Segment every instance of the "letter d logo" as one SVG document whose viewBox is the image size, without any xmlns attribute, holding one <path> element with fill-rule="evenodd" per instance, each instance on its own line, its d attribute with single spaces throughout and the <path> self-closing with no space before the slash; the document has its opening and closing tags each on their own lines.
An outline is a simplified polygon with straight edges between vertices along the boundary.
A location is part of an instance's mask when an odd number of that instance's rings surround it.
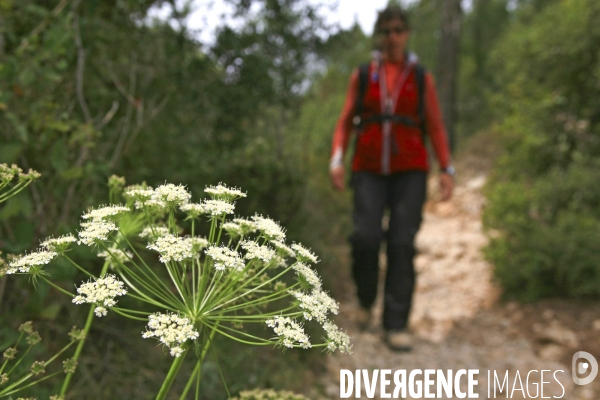
<svg viewBox="0 0 600 400">
<path fill-rule="evenodd" d="M 572 378 L 575 384 L 580 385 L 586 385 L 590 383 L 594 380 L 598 373 L 598 362 L 591 354 L 584 351 L 579 351 L 573 355 L 572 362 Z M 580 378 L 577 376 L 583 374 L 591 367 L 589 375 L 585 378 Z M 587 362 L 581 362 L 577 365 L 577 360 L 581 358 L 587 360 Z"/>
</svg>

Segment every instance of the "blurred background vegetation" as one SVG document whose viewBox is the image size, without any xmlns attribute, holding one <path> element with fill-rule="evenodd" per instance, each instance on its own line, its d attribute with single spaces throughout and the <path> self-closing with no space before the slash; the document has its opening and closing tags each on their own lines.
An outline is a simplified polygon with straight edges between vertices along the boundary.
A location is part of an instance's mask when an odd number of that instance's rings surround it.
<svg viewBox="0 0 600 400">
<path fill-rule="evenodd" d="M 198 200 L 205 185 L 221 182 L 247 190 L 248 198 L 238 202 L 239 214 L 264 213 L 288 228 L 288 237 L 313 248 L 323 261 L 318 265 L 330 287 L 342 267 L 344 243 L 349 230 L 349 195 L 332 192 L 327 171 L 332 131 L 341 108 L 352 68 L 369 59 L 373 41 L 356 25 L 347 31 L 325 23 L 314 3 L 303 0 L 231 0 L 243 22 L 235 27 L 222 23 L 213 44 L 200 43 L 182 23 L 148 19 L 148 10 L 168 2 L 173 5 L 170 21 L 184 21 L 189 8 L 174 0 L 0 0 L 0 163 L 13 163 L 42 172 L 42 179 L 0 208 L 0 250 L 11 255 L 33 248 L 46 236 L 75 231 L 83 209 L 108 202 L 107 178 L 113 174 L 125 176 L 129 184 L 145 181 L 152 186 L 166 182 L 186 184 Z M 600 4 L 597 0 L 473 0 L 460 11 L 460 41 L 456 79 L 454 139 L 458 147 L 476 135 L 490 135 L 501 151 L 485 190 L 488 198 L 483 222 L 493 237 L 486 251 L 509 298 L 532 300 L 544 297 L 600 298 L 600 266 L 597 261 L 597 244 L 600 240 L 600 185 L 596 185 L 600 151 Z M 169 362 L 160 351 L 137 339 L 142 328 L 108 318 L 96 323 L 74 387 L 75 398 L 150 398 Z M 279 351 L 257 351 L 223 342 L 221 362 L 232 393 L 254 387 L 275 387 L 299 391 L 320 372 L 319 352 L 289 352 L 283 357 L 272 357 Z M 35 293 L 24 279 L 0 280 L 0 351 L 7 345 L 10 331 L 26 319 L 38 321 L 49 348 L 74 324 L 81 324 L 83 316 L 41 284 Z M 443 0 L 418 0 L 409 5 L 412 29 L 411 48 L 434 73 L 444 67 L 439 57 Z M 224 398 L 217 365 L 209 361 L 206 366 L 206 398 Z M 83 278 L 66 267 L 56 270 L 67 288 Z M 100 261 L 89 259 L 90 269 Z"/>
</svg>

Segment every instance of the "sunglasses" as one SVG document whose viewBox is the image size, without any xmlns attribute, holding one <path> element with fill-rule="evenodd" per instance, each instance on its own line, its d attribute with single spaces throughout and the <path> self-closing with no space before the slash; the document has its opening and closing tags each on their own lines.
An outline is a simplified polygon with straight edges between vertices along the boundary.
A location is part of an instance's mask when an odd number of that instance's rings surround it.
<svg viewBox="0 0 600 400">
<path fill-rule="evenodd" d="M 380 30 L 380 34 L 381 34 L 384 36 L 388 36 L 392 33 L 398 34 L 398 35 L 408 31 L 408 29 L 404 27 L 395 27 L 393 28 L 384 28 Z"/>
</svg>

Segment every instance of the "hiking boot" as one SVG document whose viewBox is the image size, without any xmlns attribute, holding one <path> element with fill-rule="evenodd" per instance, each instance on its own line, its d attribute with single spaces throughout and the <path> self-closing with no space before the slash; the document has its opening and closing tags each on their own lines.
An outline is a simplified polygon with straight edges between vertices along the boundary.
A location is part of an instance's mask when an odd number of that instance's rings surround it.
<svg viewBox="0 0 600 400">
<path fill-rule="evenodd" d="M 356 313 L 356 322 L 359 329 L 363 331 L 367 329 L 368 329 L 369 326 L 371 321 L 371 312 L 369 309 L 365 309 L 361 307 L 359 307 Z"/>
<path fill-rule="evenodd" d="M 404 330 L 394 331 L 388 331 L 385 337 L 385 341 L 389 348 L 394 351 L 400 351 L 407 352 L 412 350 L 413 341 L 413 337 L 405 328 Z"/>
</svg>

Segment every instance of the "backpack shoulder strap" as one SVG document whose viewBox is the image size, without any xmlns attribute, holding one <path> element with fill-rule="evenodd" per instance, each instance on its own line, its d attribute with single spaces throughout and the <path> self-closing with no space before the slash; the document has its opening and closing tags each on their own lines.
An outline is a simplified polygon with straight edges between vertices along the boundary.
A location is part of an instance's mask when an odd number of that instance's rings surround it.
<svg viewBox="0 0 600 400">
<path fill-rule="evenodd" d="M 419 64 L 415 65 L 415 75 L 418 93 L 418 97 L 419 101 L 417 110 L 420 123 L 420 128 L 423 134 L 423 139 L 426 134 L 425 109 L 425 78 L 426 68 Z"/>
<path fill-rule="evenodd" d="M 363 100 L 367 89 L 369 76 L 370 63 L 364 63 L 359 66 L 358 73 L 358 82 L 359 84 L 357 96 L 355 100 L 354 117 L 353 121 L 354 125 L 358 127 L 361 123 L 360 116 L 363 110 Z"/>
</svg>

